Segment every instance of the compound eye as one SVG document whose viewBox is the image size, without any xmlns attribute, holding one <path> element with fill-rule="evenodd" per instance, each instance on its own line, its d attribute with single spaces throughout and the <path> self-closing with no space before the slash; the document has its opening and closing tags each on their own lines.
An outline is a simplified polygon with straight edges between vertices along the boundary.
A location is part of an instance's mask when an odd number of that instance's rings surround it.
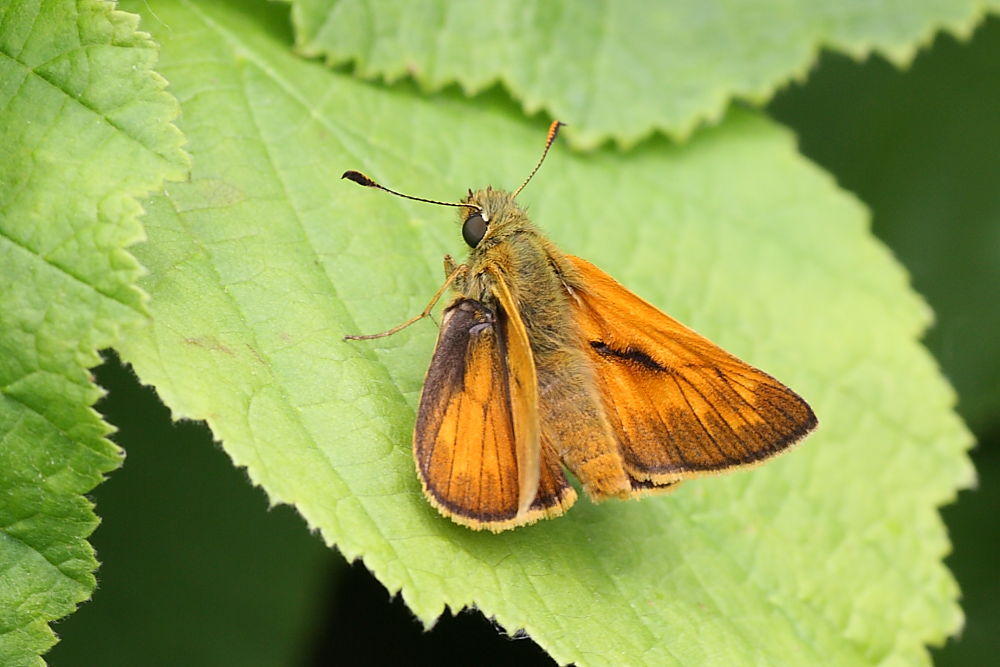
<svg viewBox="0 0 1000 667">
<path fill-rule="evenodd" d="M 481 213 L 477 212 L 468 217 L 465 221 L 462 228 L 462 234 L 465 241 L 470 247 L 475 248 L 482 240 L 487 230 L 487 223 L 483 218 Z"/>
</svg>

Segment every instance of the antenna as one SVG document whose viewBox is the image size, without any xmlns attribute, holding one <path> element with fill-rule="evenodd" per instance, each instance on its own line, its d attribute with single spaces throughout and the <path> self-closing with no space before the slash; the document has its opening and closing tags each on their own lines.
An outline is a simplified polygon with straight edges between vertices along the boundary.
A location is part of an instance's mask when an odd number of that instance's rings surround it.
<svg viewBox="0 0 1000 667">
<path fill-rule="evenodd" d="M 383 186 L 364 174 L 354 170 L 348 170 L 342 175 L 342 179 L 345 178 L 365 187 L 371 187 L 379 189 L 400 197 L 422 202 L 446 206 L 477 209 L 481 211 L 480 207 L 473 204 L 465 203 L 456 203 L 439 201 L 407 195 L 393 190 Z"/>
<path fill-rule="evenodd" d="M 557 120 L 550 125 L 547 136 L 545 147 L 541 156 L 534 168 L 525 180 L 512 194 L 512 198 L 516 198 L 519 193 L 530 181 L 539 169 L 556 137 L 561 126 L 566 124 Z"/>
</svg>

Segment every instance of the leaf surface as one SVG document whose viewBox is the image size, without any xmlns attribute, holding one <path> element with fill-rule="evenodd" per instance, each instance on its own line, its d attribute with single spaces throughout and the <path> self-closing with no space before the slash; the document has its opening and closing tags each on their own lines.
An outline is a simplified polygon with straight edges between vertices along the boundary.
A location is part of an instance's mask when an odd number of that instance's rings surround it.
<svg viewBox="0 0 1000 667">
<path fill-rule="evenodd" d="M 150 71 L 158 53 L 146 34 L 135 31 L 136 17 L 114 10 L 111 3 L 91 1 L 69 2 L 7 2 L 0 10 L 0 229 L 0 665 L 36 664 L 56 639 L 47 623 L 68 614 L 94 591 L 96 561 L 86 538 L 98 524 L 91 505 L 83 496 L 121 463 L 123 453 L 106 438 L 111 429 L 91 407 L 101 393 L 86 371 L 100 362 L 96 351 L 116 341 L 121 325 L 144 319 L 143 294 L 134 286 L 140 267 L 123 248 L 143 237 L 135 197 L 149 193 L 166 177 L 181 178 L 186 164 L 177 130 L 170 123 L 178 104 L 163 91 L 164 81 Z"/>
<path fill-rule="evenodd" d="M 592 260 L 641 295 L 747 360 L 783 379 L 814 403 L 821 430 L 794 452 L 757 470 L 687 483 L 671 496 L 595 506 L 582 499 L 565 517 L 499 535 L 473 533 L 439 517 L 421 496 L 409 447 L 417 396 L 437 330 L 428 320 L 390 338 L 367 343 L 341 341 L 343 334 L 379 332 L 419 311 L 442 280 L 440 256 L 465 249 L 451 211 L 388 196 L 338 179 L 345 169 L 359 168 L 395 190 L 433 198 L 459 199 L 468 187 L 515 187 L 535 162 L 544 140 L 544 123 L 523 120 L 500 100 L 470 102 L 453 93 L 424 97 L 408 86 L 377 87 L 290 56 L 280 6 L 256 7 L 256 17 L 233 5 L 162 2 L 145 25 L 163 42 L 162 71 L 178 95 L 195 168 L 191 180 L 148 202 L 148 243 L 136 249 L 146 268 L 154 325 L 127 337 L 120 350 L 179 417 L 206 420 L 235 462 L 277 502 L 290 503 L 349 559 L 361 558 L 391 592 L 399 591 L 416 616 L 429 625 L 444 609 L 474 605 L 511 632 L 523 628 L 558 661 L 586 664 L 876 663 L 889 660 L 926 661 L 925 642 L 940 642 L 960 624 L 956 585 L 940 561 L 949 544 L 936 508 L 971 478 L 967 433 L 951 410 L 954 397 L 917 339 L 928 323 L 928 309 L 908 288 L 904 272 L 870 235 L 864 208 L 798 155 L 787 131 L 752 113 L 736 112 L 683 148 L 654 140 L 625 156 L 608 149 L 581 156 L 558 146 L 519 201 L 564 250 Z"/>
<path fill-rule="evenodd" d="M 529 115 L 541 110 L 576 127 L 572 140 L 579 147 L 592 147 L 610 138 L 629 146 L 656 130 L 681 140 L 701 124 L 718 122 L 734 98 L 760 104 L 791 79 L 803 77 L 824 47 L 862 58 L 875 51 L 898 65 L 908 64 L 916 50 L 941 29 L 967 36 L 986 10 L 978 0 L 916 0 L 903 9 L 894 1 L 813 2 L 806 0 L 752 2 L 702 2 L 695 0 L 666 2 L 575 0 L 541 0 L 512 3 L 448 2 L 444 0 L 292 0 L 298 47 L 303 54 L 325 57 L 331 63 L 353 62 L 360 76 L 394 81 L 408 75 L 429 91 L 457 83 L 467 94 L 478 93 L 499 82 Z"/>
</svg>

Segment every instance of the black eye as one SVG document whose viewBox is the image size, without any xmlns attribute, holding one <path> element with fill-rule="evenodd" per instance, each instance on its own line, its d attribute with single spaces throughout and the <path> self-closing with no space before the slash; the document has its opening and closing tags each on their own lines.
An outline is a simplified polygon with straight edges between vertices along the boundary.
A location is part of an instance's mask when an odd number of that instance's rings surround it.
<svg viewBox="0 0 1000 667">
<path fill-rule="evenodd" d="M 465 221 L 462 228 L 462 234 L 465 241 L 470 247 L 475 248 L 482 240 L 487 230 L 487 223 L 483 218 L 481 214 L 477 212 L 468 217 Z"/>
</svg>

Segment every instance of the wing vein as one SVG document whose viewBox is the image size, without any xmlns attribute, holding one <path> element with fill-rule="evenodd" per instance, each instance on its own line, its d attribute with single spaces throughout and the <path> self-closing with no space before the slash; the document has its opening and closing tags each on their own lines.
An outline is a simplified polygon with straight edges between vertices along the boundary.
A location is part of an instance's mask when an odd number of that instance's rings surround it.
<svg viewBox="0 0 1000 667">
<path fill-rule="evenodd" d="M 712 411 L 718 416 L 721 423 L 725 425 L 732 435 L 734 440 L 745 455 L 750 453 L 742 439 L 733 427 L 717 408 L 714 402 L 709 399 L 690 379 L 685 376 L 684 380 L 705 402 Z M 716 438 L 698 414 L 699 423 L 702 423 L 706 432 L 719 449 L 723 457 L 728 460 L 732 460 L 732 456 L 724 452 L 718 444 Z"/>
<path fill-rule="evenodd" d="M 722 456 L 727 457 L 702 420 L 700 416 L 694 408 L 681 385 L 678 374 L 670 374 L 681 396 L 688 407 L 689 412 L 693 414 L 705 433 Z M 687 464 L 685 465 L 691 465 L 689 461 L 682 454 L 680 458 Z"/>
</svg>

